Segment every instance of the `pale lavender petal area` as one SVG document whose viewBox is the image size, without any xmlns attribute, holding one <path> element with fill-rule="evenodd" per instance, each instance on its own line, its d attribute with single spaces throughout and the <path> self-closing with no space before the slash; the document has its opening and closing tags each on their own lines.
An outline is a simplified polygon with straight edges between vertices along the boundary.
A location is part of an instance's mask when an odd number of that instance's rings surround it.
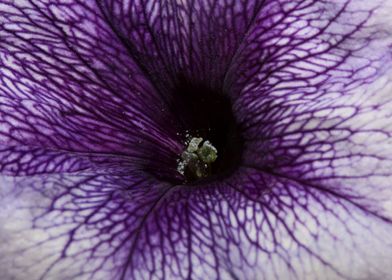
<svg viewBox="0 0 392 280">
<path fill-rule="evenodd" d="M 392 38 L 387 17 L 392 8 L 388 1 L 335 0 L 331 1 L 245 0 L 132 1 L 104 0 L 97 1 L 3 0 L 0 4 L 0 202 L 0 271 L 4 280 L 40 279 L 45 280 L 172 279 L 390 279 L 392 275 L 389 267 L 392 260 L 392 144 L 391 140 L 392 76 Z M 178 98 L 192 93 L 177 91 L 183 82 L 229 96 L 243 140 L 241 163 L 230 175 L 192 184 L 182 184 L 176 169 L 177 158 L 184 146 L 182 134 L 187 124 L 183 116 L 189 108 L 176 108 Z"/>
</svg>

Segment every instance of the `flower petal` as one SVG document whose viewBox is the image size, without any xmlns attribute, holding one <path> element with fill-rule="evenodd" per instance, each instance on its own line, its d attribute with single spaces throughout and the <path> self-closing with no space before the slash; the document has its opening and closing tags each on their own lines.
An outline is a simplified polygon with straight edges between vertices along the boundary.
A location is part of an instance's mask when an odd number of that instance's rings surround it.
<svg viewBox="0 0 392 280">
<path fill-rule="evenodd" d="M 146 217 L 160 200 L 172 187 L 168 184 L 159 182 L 140 172 L 126 173 L 113 176 L 110 171 L 102 170 L 98 173 L 87 173 L 61 174 L 46 176 L 37 176 L 23 179 L 2 178 L 2 185 L 11 185 L 15 188 L 11 191 L 5 189 L 1 189 L 1 203 L 6 206 L 0 218 L 2 226 L 1 235 L 6 242 L 1 245 L 0 267 L 2 271 L 7 271 L 10 275 L 9 279 L 22 279 L 28 274 L 31 279 L 121 279 L 121 275 L 128 270 L 127 260 L 129 255 L 133 255 L 129 248 L 142 244 L 139 236 L 146 224 Z"/>
<path fill-rule="evenodd" d="M 391 143 L 390 138 L 392 131 L 389 122 L 392 99 L 389 93 L 392 87 L 390 80 L 392 60 L 389 49 L 392 39 L 381 24 L 371 25 L 372 16 L 381 8 L 363 6 L 361 1 L 336 1 L 333 10 L 328 4 L 322 3 L 315 5 L 299 1 L 285 5 L 274 5 L 268 10 L 272 15 L 285 13 L 286 17 L 279 17 L 264 21 L 249 39 L 249 48 L 242 51 L 242 61 L 238 71 L 249 69 L 250 73 L 245 72 L 232 86 L 237 89 L 235 106 L 247 143 L 247 150 L 244 158 L 247 166 L 310 185 L 318 184 L 343 196 L 366 197 L 372 194 L 376 197 L 389 190 L 387 180 L 392 175 L 389 171 L 392 164 L 392 155 L 389 151 Z M 244 67 L 253 61 L 246 55 L 251 53 L 253 46 L 259 46 L 253 55 L 259 50 L 268 53 L 259 64 L 260 70 Z M 380 185 L 379 178 L 385 178 L 385 183 Z M 344 23 L 351 17 L 351 25 Z M 353 181 L 357 187 L 352 188 Z"/>
<path fill-rule="evenodd" d="M 5 1 L 0 3 L 0 52 L 0 66 L 2 74 L 0 78 L 0 142 L 1 150 L 7 153 L 19 149 L 23 146 L 24 153 L 34 160 L 37 149 L 50 149 L 60 157 L 64 152 L 121 154 L 139 158 L 147 155 L 141 151 L 151 150 L 155 152 L 161 152 L 163 158 L 169 153 L 178 153 L 179 146 L 176 142 L 175 125 L 169 126 L 163 124 L 173 123 L 173 117 L 168 111 L 163 99 L 137 65 L 130 57 L 126 49 L 111 30 L 95 3 L 80 1 Z M 8 164 L 2 164 L 4 171 L 12 172 Z"/>
<path fill-rule="evenodd" d="M 261 0 L 243 1 L 230 0 L 222 1 L 208 1 L 204 0 L 186 1 L 168 1 L 146 0 L 131 1 L 105 0 L 99 2 L 102 10 L 116 33 L 128 48 L 131 54 L 147 73 L 152 73 L 156 85 L 163 90 L 174 86 L 178 79 L 184 78 L 196 84 L 200 83 L 212 89 L 221 89 L 227 71 L 239 46 L 242 42 L 250 26 L 252 26 L 256 17 L 261 15 L 266 1 Z"/>
</svg>

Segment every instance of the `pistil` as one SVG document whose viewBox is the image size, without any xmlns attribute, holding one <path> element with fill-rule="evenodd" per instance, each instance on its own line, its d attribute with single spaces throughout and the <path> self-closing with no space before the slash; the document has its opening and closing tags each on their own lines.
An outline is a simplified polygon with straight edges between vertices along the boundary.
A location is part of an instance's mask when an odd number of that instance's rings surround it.
<svg viewBox="0 0 392 280">
<path fill-rule="evenodd" d="M 184 175 L 187 179 L 194 180 L 205 178 L 211 175 L 211 166 L 216 160 L 218 156 L 217 153 L 217 149 L 207 140 L 203 142 L 203 138 L 199 137 L 192 137 L 188 143 L 186 150 L 181 154 L 181 158 L 178 165 L 177 169 L 180 174 Z"/>
</svg>

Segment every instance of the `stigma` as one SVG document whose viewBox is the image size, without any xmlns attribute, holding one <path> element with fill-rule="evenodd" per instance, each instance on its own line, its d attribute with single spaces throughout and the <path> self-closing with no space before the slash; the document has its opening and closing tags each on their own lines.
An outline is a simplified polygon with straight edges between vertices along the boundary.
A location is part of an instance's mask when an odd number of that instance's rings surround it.
<svg viewBox="0 0 392 280">
<path fill-rule="evenodd" d="M 211 175 L 211 166 L 216 160 L 218 156 L 218 151 L 208 140 L 204 141 L 202 137 L 191 137 L 187 142 L 187 146 L 184 152 L 182 153 L 178 162 L 177 171 L 184 176 L 189 180 L 196 180 L 200 179 L 205 178 Z"/>
</svg>

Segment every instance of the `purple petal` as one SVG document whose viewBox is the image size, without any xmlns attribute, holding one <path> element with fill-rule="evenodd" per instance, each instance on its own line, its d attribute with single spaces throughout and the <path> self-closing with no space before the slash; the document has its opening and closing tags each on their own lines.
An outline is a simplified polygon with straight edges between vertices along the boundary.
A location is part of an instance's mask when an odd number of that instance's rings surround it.
<svg viewBox="0 0 392 280">
<path fill-rule="evenodd" d="M 0 269 L 6 279 L 76 279 L 346 279 L 351 278 L 388 279 L 391 256 L 391 164 L 390 89 L 391 41 L 387 27 L 375 18 L 385 6 L 367 5 L 362 1 L 193 1 L 173 2 L 156 1 L 100 1 L 94 3 L 35 1 L 3 1 L 0 8 L 0 170 L 4 175 L 1 180 L 0 202 L 4 207 L 0 217 L 0 252 Z M 214 89 L 222 87 L 230 95 L 245 141 L 242 164 L 232 176 L 198 185 L 177 185 L 153 176 L 149 169 L 160 169 L 166 179 L 173 175 L 175 157 L 181 150 L 177 129 L 181 128 L 181 122 L 169 109 L 174 97 L 170 92 L 180 77 Z"/>
<path fill-rule="evenodd" d="M 38 149 L 51 150 L 60 158 L 65 152 L 119 154 L 126 156 L 151 157 L 154 152 L 166 150 L 161 157 L 167 157 L 167 153 L 177 154 L 176 134 L 170 126 L 163 130 L 163 124 L 172 123 L 173 117 L 167 111 L 165 105 L 153 87 L 105 21 L 94 3 L 81 3 L 74 1 L 63 3 L 20 1 L 1 1 L 1 39 L 0 46 L 1 87 L 0 146 L 6 157 L 7 149 L 18 150 L 23 146 L 24 154 L 34 159 Z M 5 163 L 2 169 L 8 172 L 16 169 Z M 155 143 L 157 139 L 167 139 L 165 146 Z M 146 155 L 145 150 L 150 150 L 150 156 Z"/>
<path fill-rule="evenodd" d="M 116 0 L 106 0 L 97 2 L 116 34 L 127 47 L 130 53 L 147 73 L 152 76 L 156 85 L 163 90 L 175 86 L 174 83 L 181 78 L 189 79 L 194 83 L 200 83 L 213 89 L 221 87 L 227 71 L 239 46 L 243 43 L 246 34 L 255 23 L 255 19 L 263 13 L 265 1 L 261 0 L 247 1 L 206 1 L 202 0 L 188 1 L 166 1 L 146 0 L 125 2 Z"/>
</svg>

